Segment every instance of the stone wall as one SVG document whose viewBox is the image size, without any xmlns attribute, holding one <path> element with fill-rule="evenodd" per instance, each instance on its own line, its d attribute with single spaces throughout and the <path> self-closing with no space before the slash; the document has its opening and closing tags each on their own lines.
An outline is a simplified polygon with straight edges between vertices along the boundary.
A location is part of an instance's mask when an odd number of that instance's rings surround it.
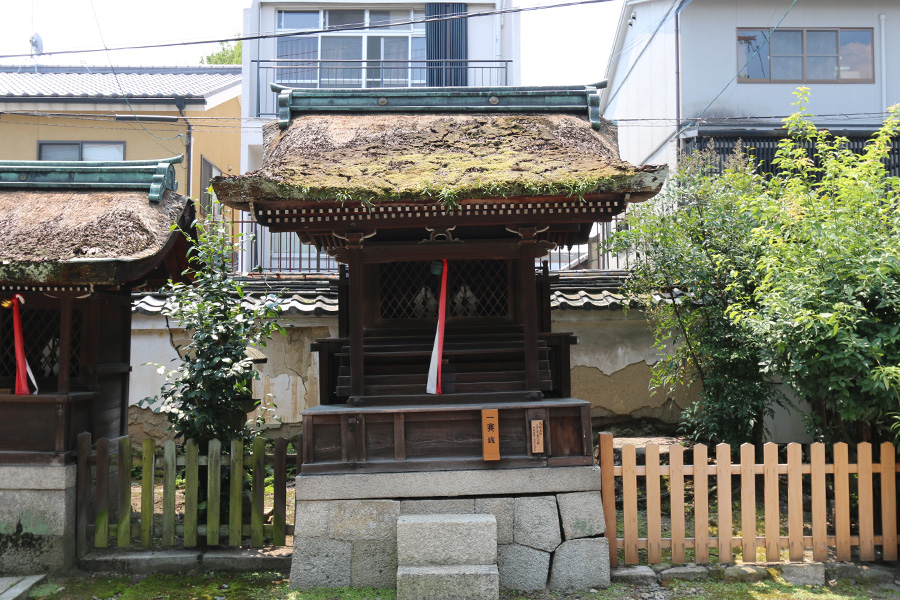
<svg viewBox="0 0 900 600">
<path fill-rule="evenodd" d="M 290 586 L 302 589 L 321 587 L 396 587 L 397 565 L 397 519 L 406 515 L 493 515 L 496 519 L 497 558 L 501 588 L 520 590 L 584 590 L 609 585 L 609 551 L 599 487 L 599 469 L 595 467 L 570 467 L 476 471 L 351 475 L 323 475 L 298 477 L 293 561 Z M 436 541 L 422 538 L 420 551 L 426 554 Z M 390 497 L 370 497 L 389 490 L 394 491 Z"/>
<path fill-rule="evenodd" d="M 0 575 L 45 573 L 62 571 L 72 566 L 75 559 L 75 497 L 76 465 L 62 466 L 0 466 Z"/>
</svg>

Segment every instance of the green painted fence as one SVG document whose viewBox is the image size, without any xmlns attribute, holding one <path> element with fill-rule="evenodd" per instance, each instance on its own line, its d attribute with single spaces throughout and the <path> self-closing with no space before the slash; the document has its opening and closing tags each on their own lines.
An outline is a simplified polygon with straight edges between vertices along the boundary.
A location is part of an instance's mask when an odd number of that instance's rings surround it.
<svg viewBox="0 0 900 600">
<path fill-rule="evenodd" d="M 197 444 L 190 441 L 179 447 L 170 439 L 159 448 L 153 439 L 144 439 L 139 457 L 133 457 L 132 441 L 128 436 L 112 439 L 100 438 L 92 445 L 89 432 L 78 435 L 76 510 L 76 536 L 78 557 L 85 555 L 90 547 L 106 548 L 113 544 L 122 549 L 135 549 L 208 546 L 285 546 L 287 536 L 293 535 L 293 525 L 288 523 L 287 489 L 289 461 L 294 460 L 299 471 L 300 453 L 288 453 L 289 439 L 276 438 L 267 449 L 267 439 L 259 437 L 246 449 L 242 441 L 233 441 L 226 453 L 218 440 L 211 440 L 206 455 L 200 455 Z M 265 508 L 265 484 L 267 472 L 271 473 L 273 482 L 273 506 L 267 515 Z M 140 486 L 140 511 L 132 508 L 132 486 Z M 302 448 L 302 434 L 291 440 L 295 448 Z M 179 489 L 184 493 L 180 508 L 176 501 Z M 140 474 L 132 477 L 133 467 L 140 467 Z M 223 489 L 223 472 L 228 480 L 227 489 Z M 249 500 L 244 496 L 249 479 Z M 200 485 L 206 485 L 205 495 L 201 493 Z"/>
</svg>

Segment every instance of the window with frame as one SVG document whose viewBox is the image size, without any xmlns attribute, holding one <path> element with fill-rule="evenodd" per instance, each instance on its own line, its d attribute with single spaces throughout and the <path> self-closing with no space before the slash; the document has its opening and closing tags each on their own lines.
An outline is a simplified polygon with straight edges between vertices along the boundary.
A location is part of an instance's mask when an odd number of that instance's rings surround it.
<svg viewBox="0 0 900 600">
<path fill-rule="evenodd" d="M 314 32 L 307 35 L 288 36 L 277 39 L 276 56 L 279 61 L 277 79 L 279 83 L 292 87 L 325 88 L 398 87 L 425 86 L 426 64 L 425 23 L 410 23 L 424 17 L 424 11 L 408 9 L 325 9 L 313 11 L 278 11 L 276 27 L 279 33 L 295 31 L 301 34 L 305 31 Z"/>
<path fill-rule="evenodd" d="M 125 142 L 111 142 L 99 141 L 95 142 L 79 141 L 61 141 L 59 142 L 38 142 L 38 160 L 51 161 L 120 161 L 125 159 Z"/>
<path fill-rule="evenodd" d="M 865 83 L 874 82 L 874 55 L 873 28 L 849 28 L 762 29 L 741 28 L 737 30 L 739 82 L 842 82 Z"/>
</svg>

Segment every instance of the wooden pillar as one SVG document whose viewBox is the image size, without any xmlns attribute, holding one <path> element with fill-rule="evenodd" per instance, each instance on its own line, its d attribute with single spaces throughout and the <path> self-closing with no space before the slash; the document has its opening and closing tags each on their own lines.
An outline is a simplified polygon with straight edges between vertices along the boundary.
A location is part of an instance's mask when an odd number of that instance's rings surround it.
<svg viewBox="0 0 900 600">
<path fill-rule="evenodd" d="M 347 233 L 347 263 L 350 271 L 349 282 L 349 292 L 350 304 L 354 307 L 349 316 L 350 358 L 350 395 L 349 402 L 353 404 L 359 402 L 353 398 L 364 395 L 364 327 L 362 307 L 364 303 L 365 293 L 365 280 L 363 272 L 362 242 L 364 238 L 363 233 Z"/>
<path fill-rule="evenodd" d="M 518 232 L 521 237 L 519 242 L 520 248 L 519 271 L 521 290 L 521 308 L 524 333 L 525 369 L 525 382 L 527 391 L 540 391 L 539 374 L 538 338 L 537 334 L 538 318 L 536 298 L 536 277 L 534 264 L 536 245 L 536 228 L 519 228 Z"/>
<path fill-rule="evenodd" d="M 58 394 L 62 396 L 68 394 L 70 390 L 70 363 L 72 343 L 71 339 L 72 319 L 72 298 L 69 296 L 63 296 L 60 300 L 60 329 L 59 348 L 58 371 Z"/>
</svg>

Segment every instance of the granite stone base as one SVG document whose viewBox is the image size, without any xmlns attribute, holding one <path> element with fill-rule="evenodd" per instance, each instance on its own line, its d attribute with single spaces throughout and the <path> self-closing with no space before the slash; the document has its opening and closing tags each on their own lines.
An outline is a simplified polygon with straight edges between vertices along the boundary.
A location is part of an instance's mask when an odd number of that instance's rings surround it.
<svg viewBox="0 0 900 600">
<path fill-rule="evenodd" d="M 500 587 L 515 590 L 555 589 L 571 591 L 609 586 L 609 547 L 606 539 L 600 492 L 599 467 L 552 468 L 479 471 L 477 481 L 461 485 L 460 472 L 308 476 L 297 477 L 296 529 L 290 587 L 298 589 L 348 586 L 397 588 L 397 522 L 401 515 L 448 515 L 481 514 L 495 516 Z M 487 485 L 486 474 L 494 475 L 494 486 Z M 386 493 L 392 488 L 393 494 L 371 498 L 372 493 Z M 422 539 L 423 548 L 437 541 Z M 418 576 L 410 573 L 410 583 Z M 434 497 L 423 495 L 430 490 Z"/>
<path fill-rule="evenodd" d="M 76 466 L 0 466 L 0 558 L 0 575 L 25 575 L 37 573 L 60 572 L 70 568 L 75 563 L 75 496 Z"/>
</svg>

